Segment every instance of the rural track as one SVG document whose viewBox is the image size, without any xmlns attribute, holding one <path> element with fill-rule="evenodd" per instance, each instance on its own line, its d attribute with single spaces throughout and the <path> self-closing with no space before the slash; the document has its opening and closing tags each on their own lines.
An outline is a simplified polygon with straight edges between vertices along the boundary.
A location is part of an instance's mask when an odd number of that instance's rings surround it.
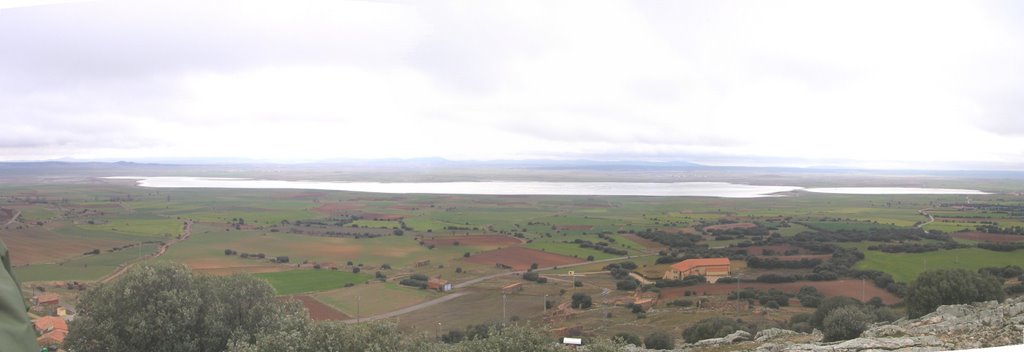
<svg viewBox="0 0 1024 352">
<path fill-rule="evenodd" d="M 21 211 L 17 209 L 13 209 L 15 210 L 14 215 L 2 226 L 6 226 L 5 227 L 13 223 L 21 215 Z"/>
<path fill-rule="evenodd" d="M 99 283 L 105 283 L 109 282 L 125 273 L 129 269 L 135 265 L 146 260 L 154 259 L 164 254 L 169 247 L 179 242 L 190 238 L 193 221 L 188 219 L 185 224 L 180 237 L 169 241 L 161 245 L 157 252 L 120 267 L 108 276 L 99 280 Z"/>
<path fill-rule="evenodd" d="M 342 320 L 343 323 L 349 323 L 366 322 L 389 318 L 432 306 L 438 304 L 466 295 L 470 294 L 470 292 L 458 292 L 450 294 L 429 301 L 423 302 L 418 304 L 393 311 L 376 315 L 355 319 Z"/>
<path fill-rule="evenodd" d="M 359 319 L 358 322 L 380 320 L 412 312 L 451 300 L 471 293 L 469 292 L 456 292 L 428 301 L 393 311 Z M 483 276 L 454 285 L 453 288 L 463 288 L 471 286 L 480 282 L 495 278 L 525 273 L 527 271 L 511 271 Z M 556 266 L 560 269 L 619 260 L 637 258 L 656 255 L 654 254 L 644 254 L 646 255 L 628 256 L 564 265 Z M 541 271 L 552 270 L 556 268 L 555 266 L 539 268 L 535 271 Z M 340 321 L 346 323 L 356 323 L 358 319 L 349 319 Z"/>
<path fill-rule="evenodd" d="M 916 226 L 916 228 L 922 229 L 925 233 L 928 233 L 928 231 L 923 229 L 923 226 L 927 225 L 934 222 L 934 217 L 930 214 L 925 211 L 931 210 L 931 208 L 926 208 L 924 209 L 918 210 L 918 213 L 929 218 L 928 222 L 921 223 Z"/>
</svg>

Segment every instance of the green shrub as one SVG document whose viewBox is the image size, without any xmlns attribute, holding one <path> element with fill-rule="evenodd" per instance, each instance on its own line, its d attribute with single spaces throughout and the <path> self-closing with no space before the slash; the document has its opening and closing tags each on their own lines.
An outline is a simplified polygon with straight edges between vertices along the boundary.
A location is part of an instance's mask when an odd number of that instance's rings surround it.
<svg viewBox="0 0 1024 352">
<path fill-rule="evenodd" d="M 647 336 L 644 340 L 644 347 L 651 349 L 672 349 L 674 346 L 674 338 L 670 335 L 666 333 L 662 332 L 654 332 Z"/>
<path fill-rule="evenodd" d="M 621 341 L 625 344 L 631 344 L 637 346 L 642 346 L 642 341 L 639 336 L 633 334 L 622 332 L 624 333 L 619 333 L 615 334 L 614 338 Z"/>
<path fill-rule="evenodd" d="M 960 269 L 941 269 L 922 273 L 910 286 L 906 299 L 907 310 L 909 318 L 916 318 L 932 312 L 940 305 L 962 304 L 983 301 L 995 300 L 1002 301 L 1005 297 L 1000 280 L 991 275 Z"/>
<path fill-rule="evenodd" d="M 824 319 L 822 331 L 824 335 L 825 341 L 834 341 L 851 339 L 859 337 L 873 319 L 862 307 L 851 305 L 846 305 L 837 308 L 829 312 Z"/>
<path fill-rule="evenodd" d="M 584 309 L 592 307 L 592 300 L 591 296 L 583 293 L 575 293 L 572 295 L 571 306 L 573 308 L 580 309 Z"/>
<path fill-rule="evenodd" d="M 819 329 L 823 329 L 823 324 L 826 316 L 834 310 L 846 306 L 855 306 L 859 308 L 862 304 L 858 301 L 852 298 L 844 296 L 835 296 L 824 299 L 813 314 L 809 322 L 811 326 Z"/>
<path fill-rule="evenodd" d="M 723 337 L 738 330 L 747 330 L 742 323 L 732 318 L 720 317 L 712 317 L 701 321 L 683 331 L 682 336 L 686 342 L 691 343 L 706 339 L 712 338 Z"/>
</svg>

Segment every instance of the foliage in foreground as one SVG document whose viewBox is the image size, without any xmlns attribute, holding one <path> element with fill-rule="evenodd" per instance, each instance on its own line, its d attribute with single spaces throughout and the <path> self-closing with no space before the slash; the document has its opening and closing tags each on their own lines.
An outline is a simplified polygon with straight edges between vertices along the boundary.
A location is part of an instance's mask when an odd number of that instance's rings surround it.
<svg viewBox="0 0 1024 352">
<path fill-rule="evenodd" d="M 686 342 L 691 343 L 706 339 L 722 337 L 740 330 L 750 331 L 751 330 L 739 321 L 733 318 L 723 317 L 712 317 L 700 321 L 694 325 L 684 330 L 682 336 Z"/>
<path fill-rule="evenodd" d="M 299 302 L 275 300 L 273 290 L 267 282 L 249 275 L 221 277 L 195 275 L 182 264 L 143 264 L 131 270 L 115 283 L 95 287 L 82 295 L 78 316 L 71 326 L 65 345 L 69 351 L 187 351 L 274 352 L 423 351 L 428 352 L 509 351 L 566 351 L 542 327 L 512 324 L 495 329 L 485 336 L 447 344 L 425 335 L 402 332 L 391 322 L 375 322 L 359 324 L 347 324 L 336 322 L 313 322 Z M 588 342 L 588 350 L 596 352 L 621 350 L 622 340 L 595 339 Z"/>
<path fill-rule="evenodd" d="M 961 304 L 993 300 L 1003 301 L 1005 297 L 1000 280 L 991 275 L 962 269 L 941 269 L 922 273 L 911 285 L 906 299 L 908 316 L 912 318 L 917 318 L 932 312 L 941 305 Z"/>
</svg>

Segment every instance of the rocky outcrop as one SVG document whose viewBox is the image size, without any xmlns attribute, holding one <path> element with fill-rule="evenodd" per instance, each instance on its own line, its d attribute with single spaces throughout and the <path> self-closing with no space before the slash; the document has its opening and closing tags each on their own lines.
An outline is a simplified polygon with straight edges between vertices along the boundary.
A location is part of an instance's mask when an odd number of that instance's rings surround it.
<svg viewBox="0 0 1024 352">
<path fill-rule="evenodd" d="M 738 330 L 733 333 L 721 338 L 715 338 L 702 340 L 697 342 L 692 345 L 697 346 L 708 346 L 724 344 L 729 344 L 744 341 L 748 341 L 751 339 L 751 335 L 749 332 Z"/>
<path fill-rule="evenodd" d="M 789 330 L 782 329 L 776 328 L 770 328 L 758 332 L 754 340 L 757 342 L 764 342 L 788 336 L 800 335 L 801 333 Z"/>
<path fill-rule="evenodd" d="M 994 301 L 960 305 L 941 306 L 934 312 L 917 319 L 902 319 L 892 323 L 872 326 L 857 339 L 832 343 L 797 344 L 769 343 L 756 347 L 757 351 L 905 351 L 942 351 L 1024 344 L 1024 297 L 1017 297 L 1001 303 Z"/>
<path fill-rule="evenodd" d="M 802 333 L 781 329 L 768 329 L 761 331 L 752 339 L 749 333 L 739 331 L 722 338 L 703 340 L 693 344 L 677 345 L 676 351 L 746 351 L 769 352 L 795 351 L 810 352 L 909 352 L 944 351 L 1014 345 L 1024 345 L 1024 297 L 1016 297 L 1001 303 L 994 301 L 960 305 L 941 306 L 934 312 L 917 319 L 903 319 L 890 323 L 873 325 L 856 339 L 829 343 L 821 342 L 821 333 L 817 331 L 811 334 Z M 633 351 L 644 351 L 634 347 Z"/>
</svg>

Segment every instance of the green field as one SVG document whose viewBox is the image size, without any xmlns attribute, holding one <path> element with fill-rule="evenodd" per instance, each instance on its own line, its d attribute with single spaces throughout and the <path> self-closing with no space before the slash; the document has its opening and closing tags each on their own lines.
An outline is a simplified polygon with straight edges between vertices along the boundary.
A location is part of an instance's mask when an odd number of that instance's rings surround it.
<svg viewBox="0 0 1024 352">
<path fill-rule="evenodd" d="M 14 270 L 19 280 L 23 282 L 38 281 L 90 280 L 97 280 L 112 272 L 121 264 L 140 257 L 140 247 L 135 247 L 114 252 L 103 251 L 97 255 L 84 256 L 61 264 L 37 264 L 15 267 Z M 144 244 L 141 249 L 141 255 L 146 255 L 152 253 L 158 248 L 159 244 Z"/>
<path fill-rule="evenodd" d="M 318 299 L 352 317 L 358 315 L 365 316 L 389 312 L 397 308 L 413 305 L 433 298 L 440 297 L 441 294 L 435 291 L 402 286 L 392 282 L 384 283 L 373 282 L 368 285 L 358 285 L 348 288 L 315 294 Z"/>
<path fill-rule="evenodd" d="M 880 270 L 891 274 L 896 281 L 903 282 L 910 282 L 926 269 L 951 268 L 960 268 L 974 270 L 985 267 L 1013 265 L 1024 266 L 1024 252 L 1019 251 L 1009 252 L 998 252 L 975 248 L 964 248 L 962 249 L 946 250 L 921 253 L 886 253 L 875 251 L 865 251 L 865 259 L 857 263 L 855 269 L 870 270 Z"/>
<path fill-rule="evenodd" d="M 607 259 L 610 258 L 621 257 L 621 255 L 608 254 L 598 250 L 587 248 L 581 248 L 578 244 L 574 243 L 546 242 L 538 242 L 537 241 L 524 245 L 528 248 L 530 248 L 584 259 L 593 255 L 595 260 Z"/>
<path fill-rule="evenodd" d="M 896 228 L 893 225 L 887 224 L 868 222 L 829 221 L 801 221 L 800 223 L 808 227 L 828 231 L 853 230 L 864 231 L 874 229 Z"/>
<path fill-rule="evenodd" d="M 255 276 L 265 279 L 273 286 L 278 295 L 287 295 L 301 293 L 325 291 L 344 287 L 347 284 L 361 284 L 372 278 L 372 276 L 360 273 L 360 275 L 345 271 L 323 270 L 325 269 L 299 269 L 288 271 L 256 274 Z"/>
<path fill-rule="evenodd" d="M 0 186 L 0 208 L 6 204 L 40 220 L 4 229 L 0 235 L 14 252 L 28 247 L 21 258 L 38 258 L 29 265 L 19 265 L 15 270 L 21 281 L 96 280 L 139 255 L 132 249 L 110 253 L 105 249 L 146 240 L 162 241 L 179 236 L 183 220 L 195 219 L 190 238 L 175 243 L 157 260 L 184 263 L 203 276 L 248 273 L 267 280 L 279 295 L 308 294 L 352 317 L 384 313 L 452 294 L 401 286 L 397 282 L 415 273 L 462 283 L 490 275 L 511 273 L 491 263 L 470 263 L 464 256 L 509 246 L 521 246 L 583 259 L 592 255 L 596 261 L 620 256 L 581 247 L 572 241 L 608 242 L 609 247 L 628 250 L 639 271 L 655 278 L 666 270 L 669 264 L 655 264 L 659 251 L 646 249 L 623 234 L 655 230 L 674 236 L 702 225 L 749 222 L 775 228 L 776 237 L 747 236 L 720 241 L 705 237 L 692 247 L 663 248 L 680 256 L 732 256 L 734 251 L 714 249 L 742 243 L 753 245 L 796 242 L 795 234 L 819 231 L 799 223 L 828 231 L 907 228 L 926 219 L 917 210 L 928 209 L 953 217 L 967 212 L 952 210 L 964 197 L 801 194 L 797 196 L 750 199 L 687 197 L 413 195 L 297 190 L 197 189 L 144 189 L 127 182 Z M 609 263 L 589 263 L 579 266 L 547 271 L 550 281 L 544 284 L 524 282 L 525 290 L 507 296 L 508 314 L 526 321 L 542 321 L 544 294 L 556 302 L 567 302 L 574 289 L 595 297 L 595 308 L 554 322 L 551 327 L 584 326 L 586 333 L 669 331 L 677 337 L 689 323 L 720 313 L 659 305 L 641 319 L 613 300 L 630 298 L 634 292 L 615 290 L 616 280 L 602 270 Z M 915 254 L 888 254 L 866 249 L 881 242 L 850 241 L 830 244 L 861 250 L 867 257 L 854 268 L 881 270 L 906 283 L 927 268 L 1024 265 L 1024 252 L 994 252 L 973 248 Z M 523 280 L 512 273 L 454 290 L 467 295 L 395 318 L 404 329 L 433 332 L 441 321 L 448 328 L 500 320 L 503 285 Z M 517 236 L 529 243 L 478 245 L 419 244 L 427 238 L 453 234 Z M 765 316 L 743 311 L 743 319 L 753 321 L 779 320 L 810 309 L 786 306 Z M 1013 206 L 1024 205 L 1024 196 L 996 194 L 972 197 L 972 201 Z M 986 214 L 1001 224 L 1021 224 L 1021 215 L 976 212 L 972 215 Z M 353 215 L 370 214 L 402 215 L 403 221 L 351 220 Z M 933 223 L 926 228 L 946 231 L 976 226 L 965 222 Z M 573 288 L 566 271 L 582 272 L 583 287 Z M 774 270 L 746 268 L 739 257 L 736 268 L 760 275 Z M 262 253 L 265 258 L 225 255 L 225 249 L 251 254 Z M 721 307 L 729 305 L 721 295 L 707 295 Z M 276 256 L 289 256 L 290 265 L 270 262 Z M 101 255 L 81 257 L 82 252 L 99 247 Z M 14 194 L 32 194 L 33 204 L 17 198 Z M 373 278 L 377 271 L 388 278 L 384 283 Z M 812 269 L 785 269 L 784 273 L 808 272 Z M 193 175 L 254 177 L 246 174 Z M 391 230 L 405 223 L 402 236 Z M 314 263 L 322 264 L 323 270 L 306 269 Z M 362 264 L 360 274 L 351 273 L 352 267 Z M 316 180 L 316 176 L 292 175 L 297 178 Z M 143 248 L 153 252 L 156 243 Z"/>
</svg>

